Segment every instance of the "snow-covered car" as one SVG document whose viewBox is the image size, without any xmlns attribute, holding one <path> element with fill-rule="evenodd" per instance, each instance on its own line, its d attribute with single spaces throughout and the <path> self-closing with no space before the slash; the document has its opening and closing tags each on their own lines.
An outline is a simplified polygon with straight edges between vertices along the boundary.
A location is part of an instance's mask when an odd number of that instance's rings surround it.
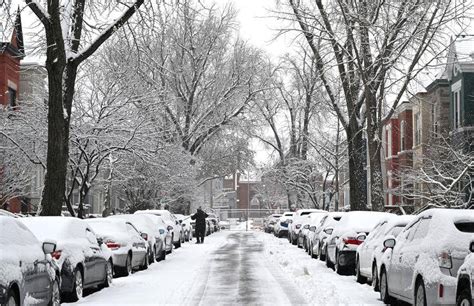
<svg viewBox="0 0 474 306">
<path fill-rule="evenodd" d="M 327 214 L 327 210 L 322 212 L 313 212 L 308 215 L 306 215 L 305 221 L 302 222 L 302 225 L 298 233 L 298 236 L 296 240 L 296 244 L 299 248 L 303 248 L 305 251 L 309 248 L 307 247 L 308 243 L 308 239 L 309 233 L 313 233 L 316 231 L 316 227 L 324 216 Z"/>
<path fill-rule="evenodd" d="M 147 234 L 147 240 L 150 251 L 151 249 L 150 255 L 149 262 L 152 263 L 156 260 L 161 260 L 165 259 L 166 255 L 165 247 L 164 242 L 157 223 L 153 220 L 151 215 L 141 214 L 121 214 L 117 215 L 113 215 L 106 218 L 118 219 L 122 219 L 131 222 L 137 229 L 141 233 Z"/>
<path fill-rule="evenodd" d="M 474 210 L 456 209 L 430 209 L 421 213 L 411 222 L 407 225 L 397 238 L 389 237 L 384 241 L 384 245 L 387 249 L 382 257 L 382 264 L 380 270 L 380 291 L 381 299 L 387 304 L 395 298 L 417 305 L 442 305 L 447 304 L 454 305 L 456 301 L 456 277 L 459 269 L 469 252 L 469 244 L 473 240 L 474 226 Z"/>
<path fill-rule="evenodd" d="M 362 243 L 373 228 L 383 219 L 394 215 L 389 213 L 366 211 L 351 211 L 344 214 L 339 221 L 330 235 L 327 239 L 326 248 L 326 262 L 327 266 L 333 268 L 338 274 L 347 273 L 353 273 L 355 269 L 356 251 L 357 247 Z"/>
<path fill-rule="evenodd" d="M 182 236 L 183 235 L 181 226 L 179 222 L 175 216 L 167 210 L 140 210 L 133 213 L 136 214 L 152 214 L 157 216 L 161 216 L 167 225 L 167 230 L 172 233 L 172 238 L 175 248 L 179 248 L 181 246 Z"/>
<path fill-rule="evenodd" d="M 299 233 L 302 227 L 302 223 L 306 220 L 308 215 L 315 212 L 322 213 L 326 212 L 324 210 L 314 209 L 300 209 L 295 212 L 295 213 L 288 227 L 288 238 L 290 242 L 294 245 L 297 245 L 297 241 Z"/>
<path fill-rule="evenodd" d="M 0 209 L 0 216 L 4 216 L 16 218 L 19 216 L 15 214 L 10 212 L 11 211 L 3 210 L 5 209 Z"/>
<path fill-rule="evenodd" d="M 303 224 L 303 228 L 300 232 L 300 235 L 298 243 L 299 244 L 301 240 L 301 242 L 305 251 L 309 254 L 310 254 L 311 242 L 316 232 L 316 229 L 320 226 L 322 218 L 323 219 L 326 215 L 327 217 L 328 212 L 323 212 L 325 213 L 312 213 L 308 216 L 308 220 L 304 226 Z"/>
<path fill-rule="evenodd" d="M 52 259 L 50 254 L 55 251 L 56 245 L 55 241 L 45 241 L 41 244 L 29 229 L 15 218 L 0 215 L 0 305 L 52 305 L 56 306 L 60 304 L 60 287 L 59 269 Z"/>
<path fill-rule="evenodd" d="M 226 220 L 220 220 L 218 224 L 220 229 L 222 230 L 225 229 L 230 229 L 230 222 Z"/>
<path fill-rule="evenodd" d="M 280 217 L 275 225 L 274 230 L 274 235 L 279 238 L 288 236 L 288 228 L 289 224 L 293 217 L 295 213 L 293 212 L 284 212 L 282 216 Z"/>
<path fill-rule="evenodd" d="M 320 225 L 316 229 L 315 234 L 311 235 L 310 246 L 311 244 L 310 250 L 310 254 L 312 258 L 318 258 L 318 256 L 321 261 L 325 261 L 326 255 L 325 250 L 326 252 L 326 244 L 327 238 L 332 232 L 337 223 L 341 218 L 345 212 L 330 212 L 321 218 Z"/>
<path fill-rule="evenodd" d="M 185 216 L 181 214 L 175 214 L 176 217 L 180 223 L 182 228 L 183 234 L 183 241 L 187 241 L 185 242 L 192 240 L 192 231 L 191 220 L 190 216 Z"/>
<path fill-rule="evenodd" d="M 472 241 L 469 248 L 471 253 L 465 259 L 463 265 L 459 268 L 458 273 L 457 279 L 456 294 L 456 304 L 458 305 L 465 306 L 469 305 L 470 306 L 474 305 L 473 293 L 474 291 L 474 241 Z"/>
<path fill-rule="evenodd" d="M 151 251 L 147 242 L 148 236 L 146 233 L 140 233 L 131 222 L 122 219 L 100 218 L 86 220 L 94 231 L 99 239 L 111 250 L 113 259 L 114 271 L 116 275 L 127 276 L 135 269 L 139 269 L 143 270 L 148 268 L 150 255 Z"/>
<path fill-rule="evenodd" d="M 357 249 L 356 260 L 356 280 L 360 283 L 370 282 L 374 288 L 375 291 L 378 291 L 378 273 L 381 263 L 381 259 L 384 249 L 383 243 L 386 237 L 389 235 L 396 237 L 402 231 L 405 226 L 416 217 L 412 215 L 403 215 L 401 216 L 391 216 L 383 219 L 377 224 L 364 241 Z"/>
<path fill-rule="evenodd" d="M 105 245 L 98 240 L 96 235 L 86 221 L 72 217 L 30 217 L 18 219 L 42 242 L 54 240 L 57 244 L 56 250 L 51 255 L 56 262 L 60 270 L 60 274 L 61 284 L 60 289 L 62 296 L 69 300 L 75 301 L 82 297 L 83 289 L 95 287 L 99 286 L 108 287 L 112 281 L 113 275 L 113 267 L 112 254 Z"/>
<path fill-rule="evenodd" d="M 276 224 L 277 220 L 277 219 L 281 217 L 281 214 L 273 214 L 269 216 L 264 220 L 264 231 L 268 233 L 273 233 L 275 224 Z"/>
</svg>

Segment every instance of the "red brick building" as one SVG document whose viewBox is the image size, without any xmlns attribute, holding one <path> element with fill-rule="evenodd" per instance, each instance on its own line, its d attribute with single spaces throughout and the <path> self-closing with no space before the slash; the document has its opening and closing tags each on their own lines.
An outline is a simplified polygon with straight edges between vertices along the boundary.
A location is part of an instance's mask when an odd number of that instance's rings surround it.
<svg viewBox="0 0 474 306">
<path fill-rule="evenodd" d="M 402 174 L 404 169 L 411 169 L 413 166 L 413 123 L 412 102 L 405 101 L 399 105 L 391 119 L 386 123 L 384 128 L 385 134 L 385 176 L 386 180 L 385 184 L 386 188 L 386 208 L 389 209 L 400 206 L 412 206 L 412 201 L 401 196 L 400 193 L 403 194 L 403 189 L 409 186 L 408 182 L 404 182 Z"/>
<path fill-rule="evenodd" d="M 4 107 L 15 107 L 19 98 L 20 70 L 20 60 L 24 58 L 24 46 L 20 12 L 18 10 L 12 33 L 10 42 L 0 42 L 0 104 Z M 7 200 L 5 198 L 1 199 L 1 197 L 5 197 L 5 195 L 0 195 L 1 202 L 1 207 L 16 213 L 22 211 L 22 206 L 19 198 L 15 198 Z M 4 170 L 5 165 L 2 165 L 2 170 Z"/>
</svg>

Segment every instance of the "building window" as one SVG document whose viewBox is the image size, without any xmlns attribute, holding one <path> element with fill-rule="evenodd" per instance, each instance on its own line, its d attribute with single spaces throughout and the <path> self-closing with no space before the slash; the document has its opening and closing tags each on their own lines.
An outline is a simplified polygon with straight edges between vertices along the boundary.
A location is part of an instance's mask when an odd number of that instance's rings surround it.
<svg viewBox="0 0 474 306">
<path fill-rule="evenodd" d="M 387 128 L 387 157 L 391 157 L 392 155 L 392 132 L 391 125 L 388 125 Z"/>
<path fill-rule="evenodd" d="M 415 145 L 419 145 L 421 142 L 421 126 L 420 117 L 420 113 L 416 113 L 414 117 L 414 131 Z"/>
<path fill-rule="evenodd" d="M 454 99 L 454 128 L 456 129 L 461 127 L 462 126 L 461 109 L 461 102 L 460 91 L 455 91 L 453 95 Z"/>
<path fill-rule="evenodd" d="M 400 125 L 400 151 L 404 151 L 406 149 L 405 146 L 405 140 L 406 126 L 406 122 L 407 121 L 403 120 Z"/>
<path fill-rule="evenodd" d="M 437 115 L 436 114 L 436 104 L 432 104 L 431 107 L 431 115 L 432 131 L 433 137 L 437 137 L 439 132 L 438 129 L 438 122 L 436 119 Z"/>
<path fill-rule="evenodd" d="M 15 107 L 16 105 L 16 90 L 10 87 L 9 86 L 7 91 L 8 95 L 8 105 L 11 107 Z"/>
</svg>

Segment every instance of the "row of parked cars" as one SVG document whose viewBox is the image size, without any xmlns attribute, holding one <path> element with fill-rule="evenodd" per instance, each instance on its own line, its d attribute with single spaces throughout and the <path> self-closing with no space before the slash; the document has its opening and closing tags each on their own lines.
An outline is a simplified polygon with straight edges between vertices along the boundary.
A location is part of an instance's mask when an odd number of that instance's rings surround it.
<svg viewBox="0 0 474 306">
<path fill-rule="evenodd" d="M 130 275 L 134 271 L 147 269 L 154 262 L 165 260 L 167 255 L 173 252 L 173 248 L 179 248 L 183 242 L 192 240 L 192 224 L 189 216 L 175 215 L 166 210 L 144 210 L 131 214 L 115 215 L 104 218 L 81 219 L 70 217 L 18 217 L 5 211 L 0 211 L 0 305 L 58 305 L 63 301 L 75 301 L 82 297 L 84 289 L 96 287 L 109 287 L 114 277 Z"/>
<path fill-rule="evenodd" d="M 389 213 L 364 211 L 338 212 L 329 212 L 311 209 L 306 209 L 269 216 L 265 222 L 265 232 L 273 233 L 278 237 L 287 237 L 289 242 L 303 249 L 312 257 L 320 260 L 340 274 L 355 274 L 357 282 L 371 284 L 375 291 L 379 291 L 381 300 L 388 305 L 398 300 L 417 305 L 473 305 L 474 267 L 474 210 L 440 209 L 426 210 L 417 215 L 397 215 Z"/>
</svg>

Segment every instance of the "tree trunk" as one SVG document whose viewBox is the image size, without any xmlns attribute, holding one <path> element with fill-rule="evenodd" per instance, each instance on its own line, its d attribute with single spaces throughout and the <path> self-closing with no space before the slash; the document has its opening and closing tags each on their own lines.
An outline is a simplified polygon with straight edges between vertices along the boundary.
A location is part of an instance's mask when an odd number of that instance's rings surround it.
<svg viewBox="0 0 474 306">
<path fill-rule="evenodd" d="M 351 179 L 349 179 L 350 189 L 350 210 L 367 210 L 367 172 L 365 168 L 366 164 L 366 142 L 362 135 L 361 129 L 351 119 L 351 127 L 347 127 L 346 131 L 348 142 L 349 166 L 349 175 Z"/>
<path fill-rule="evenodd" d="M 383 182 L 381 160 L 381 154 L 380 150 L 381 146 L 380 142 L 378 138 L 378 134 L 377 129 L 368 124 L 367 129 L 369 140 L 367 144 L 369 156 L 368 155 L 368 160 L 370 164 L 369 172 L 370 180 L 370 199 L 372 210 L 377 211 L 384 211 L 384 199 Z"/>
</svg>

